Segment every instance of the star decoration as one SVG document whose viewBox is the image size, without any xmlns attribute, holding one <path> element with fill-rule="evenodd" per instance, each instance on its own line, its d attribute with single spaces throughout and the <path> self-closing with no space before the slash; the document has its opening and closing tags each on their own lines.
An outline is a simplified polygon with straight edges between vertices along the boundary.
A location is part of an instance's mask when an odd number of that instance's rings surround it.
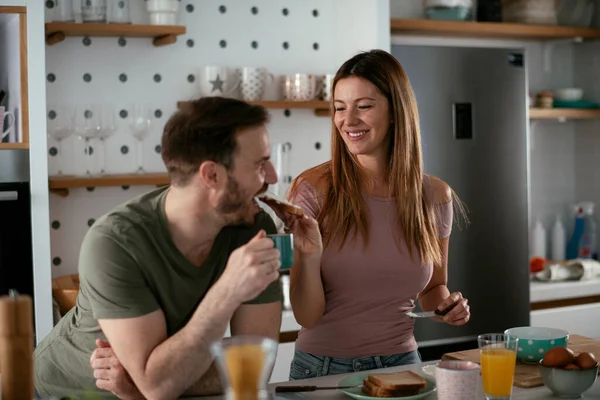
<svg viewBox="0 0 600 400">
<path fill-rule="evenodd" d="M 225 81 L 221 80 L 219 74 L 217 74 L 216 79 L 208 82 L 212 84 L 212 88 L 211 92 L 213 92 L 217 90 L 221 91 L 222 94 L 223 92 L 223 85 Z"/>
</svg>

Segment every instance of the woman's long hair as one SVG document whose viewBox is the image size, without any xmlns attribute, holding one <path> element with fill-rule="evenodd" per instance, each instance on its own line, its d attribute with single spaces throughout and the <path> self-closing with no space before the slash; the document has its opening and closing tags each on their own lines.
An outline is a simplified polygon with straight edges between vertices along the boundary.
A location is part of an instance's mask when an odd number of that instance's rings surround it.
<svg viewBox="0 0 600 400">
<path fill-rule="evenodd" d="M 333 79 L 331 92 L 335 94 L 335 87 L 340 80 L 351 77 L 358 77 L 371 82 L 388 101 L 392 123 L 388 136 L 388 158 L 386 168 L 390 196 L 394 199 L 396 213 L 397 241 L 405 240 L 410 256 L 414 259 L 413 248 L 417 251 L 422 263 L 430 262 L 441 266 L 442 254 L 438 233 L 433 199 L 428 198 L 423 186 L 423 170 L 418 110 L 414 94 L 407 75 L 399 62 L 390 54 L 381 50 L 373 50 L 355 55 L 341 66 Z M 359 232 L 364 239 L 365 246 L 369 241 L 369 213 L 364 198 L 364 191 L 370 188 L 371 183 L 367 181 L 356 156 L 349 152 L 334 123 L 335 113 L 332 96 L 331 106 L 332 120 L 331 149 L 331 160 L 304 172 L 295 180 L 290 188 L 289 195 L 293 195 L 302 181 L 306 180 L 315 187 L 322 204 L 318 217 L 325 248 L 334 241 L 339 243 L 340 248 L 349 237 L 355 238 Z"/>
</svg>

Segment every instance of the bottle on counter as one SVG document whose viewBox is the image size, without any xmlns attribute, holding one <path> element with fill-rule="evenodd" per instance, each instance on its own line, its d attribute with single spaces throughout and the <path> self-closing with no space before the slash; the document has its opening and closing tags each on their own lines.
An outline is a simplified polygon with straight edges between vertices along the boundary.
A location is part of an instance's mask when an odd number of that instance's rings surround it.
<svg viewBox="0 0 600 400">
<path fill-rule="evenodd" d="M 546 242 L 546 232 L 541 222 L 537 220 L 534 225 L 533 229 L 531 233 L 531 241 L 532 245 L 531 258 L 535 257 L 539 257 L 544 259 L 547 257 Z"/>
<path fill-rule="evenodd" d="M 553 227 L 552 234 L 552 261 L 564 261 L 566 254 L 566 243 L 565 230 L 560 215 L 556 215 L 556 220 Z"/>
<path fill-rule="evenodd" d="M 572 260 L 578 258 L 579 254 L 579 245 L 584 228 L 584 211 L 580 204 L 574 206 L 575 222 L 573 232 L 567 244 L 567 249 L 566 254 L 567 260 Z"/>
<path fill-rule="evenodd" d="M 583 211 L 583 230 L 579 241 L 578 258 L 598 259 L 598 254 L 596 242 L 597 234 L 597 225 L 593 214 L 594 212 L 594 203 L 589 202 L 585 202 L 580 204 Z"/>
</svg>

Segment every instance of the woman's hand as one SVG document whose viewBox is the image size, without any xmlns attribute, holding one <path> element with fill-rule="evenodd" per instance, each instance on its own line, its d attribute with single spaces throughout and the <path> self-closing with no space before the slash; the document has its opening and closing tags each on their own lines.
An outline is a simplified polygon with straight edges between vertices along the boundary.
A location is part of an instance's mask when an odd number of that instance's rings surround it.
<svg viewBox="0 0 600 400">
<path fill-rule="evenodd" d="M 462 296 L 461 292 L 453 292 L 438 306 L 438 311 L 442 311 L 453 306 L 453 308 L 443 317 L 443 321 L 450 325 L 457 326 L 466 324 L 470 318 L 470 308 L 468 304 L 468 300 Z"/>
<path fill-rule="evenodd" d="M 320 257 L 323 249 L 322 239 L 318 224 L 316 220 L 306 215 L 289 220 L 290 224 L 286 228 L 286 232 L 292 233 L 294 236 L 294 246 L 296 251 L 300 252 L 303 256 L 312 257 Z"/>
</svg>

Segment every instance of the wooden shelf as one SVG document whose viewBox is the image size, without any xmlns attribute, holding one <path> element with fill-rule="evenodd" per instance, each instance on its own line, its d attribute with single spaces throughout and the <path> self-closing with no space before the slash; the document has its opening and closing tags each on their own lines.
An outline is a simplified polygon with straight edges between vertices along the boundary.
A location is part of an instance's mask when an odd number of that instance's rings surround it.
<svg viewBox="0 0 600 400">
<path fill-rule="evenodd" d="M 419 35 L 432 36 L 486 38 L 533 40 L 544 40 L 577 38 L 586 39 L 600 39 L 600 29 L 562 26 L 536 25 L 531 25 L 511 23 L 444 21 L 420 19 L 391 19 L 390 25 L 392 34 L 407 35 Z"/>
<path fill-rule="evenodd" d="M 29 143 L 0 143 L 0 150 L 4 150 L 23 149 L 29 149 Z"/>
<path fill-rule="evenodd" d="M 600 109 L 588 109 L 554 108 L 529 108 L 529 115 L 531 120 L 546 119 L 600 119 Z"/>
<path fill-rule="evenodd" d="M 167 174 L 125 174 L 123 175 L 109 175 L 94 177 L 70 176 L 60 176 L 50 177 L 49 182 L 49 187 L 50 191 L 63 197 L 67 197 L 71 188 L 98 187 L 134 186 L 162 186 L 170 184 Z"/>
<path fill-rule="evenodd" d="M 312 101 L 251 101 L 247 103 L 263 106 L 270 109 L 314 109 L 317 116 L 326 116 L 330 114 L 330 101 L 314 100 Z M 185 101 L 181 101 L 176 104 L 180 108 L 185 107 L 189 102 Z"/>
<path fill-rule="evenodd" d="M 68 36 L 90 36 L 113 37 L 144 37 L 153 38 L 153 42 L 154 46 L 162 46 L 171 44 L 176 42 L 178 35 L 186 34 L 186 26 L 144 25 L 122 24 L 92 23 L 74 23 L 52 22 L 45 24 L 46 43 L 50 46 L 63 41 Z"/>
</svg>

